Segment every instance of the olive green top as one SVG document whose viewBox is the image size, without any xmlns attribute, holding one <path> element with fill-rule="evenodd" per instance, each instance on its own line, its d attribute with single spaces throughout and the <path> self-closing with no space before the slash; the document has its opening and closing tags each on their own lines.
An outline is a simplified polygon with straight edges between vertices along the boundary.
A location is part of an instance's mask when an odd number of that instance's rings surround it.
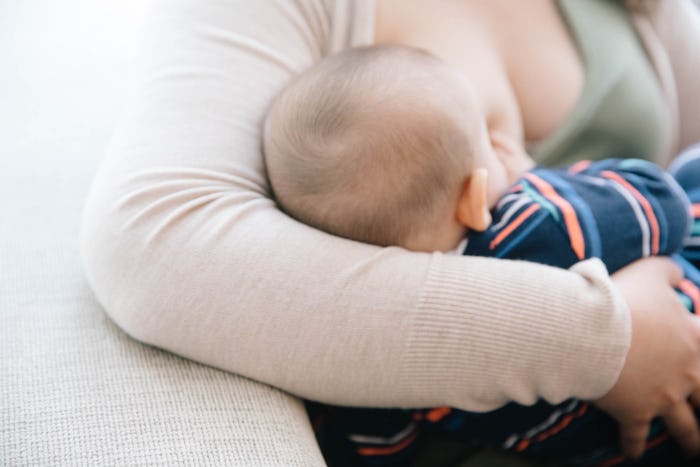
<svg viewBox="0 0 700 467">
<path fill-rule="evenodd" d="M 651 64 L 622 3 L 612 0 L 558 0 L 558 6 L 578 47 L 585 70 L 585 83 L 578 103 L 559 128 L 549 137 L 538 144 L 529 144 L 528 149 L 538 163 L 545 165 L 558 165 L 570 163 L 582 159 L 598 159 L 612 157 L 635 157 L 660 162 L 666 142 L 664 119 L 665 111 L 663 93 Z"/>
</svg>

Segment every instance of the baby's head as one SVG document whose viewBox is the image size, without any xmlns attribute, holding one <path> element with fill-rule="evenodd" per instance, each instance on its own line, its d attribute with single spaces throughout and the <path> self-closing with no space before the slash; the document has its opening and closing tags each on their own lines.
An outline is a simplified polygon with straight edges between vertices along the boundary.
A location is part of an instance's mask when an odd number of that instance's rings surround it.
<svg viewBox="0 0 700 467">
<path fill-rule="evenodd" d="M 266 120 L 264 131 L 264 150 L 269 179 L 276 198 L 282 209 L 296 219 L 336 235 L 378 245 L 399 245 L 410 249 L 428 251 L 453 249 L 468 229 L 484 230 L 490 222 L 489 209 L 510 182 L 491 144 L 482 111 L 469 83 L 458 71 L 426 52 L 408 47 L 391 45 L 350 49 L 325 59 L 293 80 L 274 101 Z"/>
</svg>

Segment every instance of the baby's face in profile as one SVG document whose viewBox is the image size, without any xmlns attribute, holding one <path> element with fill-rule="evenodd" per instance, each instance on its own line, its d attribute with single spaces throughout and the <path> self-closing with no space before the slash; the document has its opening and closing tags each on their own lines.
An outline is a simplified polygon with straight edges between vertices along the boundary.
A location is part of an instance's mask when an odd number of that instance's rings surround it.
<svg viewBox="0 0 700 467">
<path fill-rule="evenodd" d="M 487 172 L 487 199 L 489 207 L 493 207 L 501 196 L 508 190 L 511 185 L 527 171 L 534 167 L 535 163 L 525 150 L 522 144 L 515 138 L 505 133 L 489 129 L 484 112 L 481 109 L 481 104 L 475 93 L 467 77 L 458 77 L 455 81 L 455 87 L 451 89 L 444 89 L 446 93 L 452 94 L 451 105 L 459 106 L 463 117 L 458 126 L 467 132 L 467 136 L 471 143 L 471 154 L 465 153 L 465 157 L 471 158 L 473 170 L 484 168 Z M 455 114 L 455 108 L 449 112 Z"/>
<path fill-rule="evenodd" d="M 519 179 L 528 171 L 535 167 L 535 162 L 520 143 L 514 138 L 507 134 L 496 131 L 489 131 L 489 138 L 491 149 L 491 155 L 484 155 L 492 160 L 491 164 L 496 167 L 493 169 L 499 171 L 501 179 L 494 182 L 492 189 L 497 199 L 501 196 Z M 496 201 L 490 206 L 493 207 Z"/>
</svg>

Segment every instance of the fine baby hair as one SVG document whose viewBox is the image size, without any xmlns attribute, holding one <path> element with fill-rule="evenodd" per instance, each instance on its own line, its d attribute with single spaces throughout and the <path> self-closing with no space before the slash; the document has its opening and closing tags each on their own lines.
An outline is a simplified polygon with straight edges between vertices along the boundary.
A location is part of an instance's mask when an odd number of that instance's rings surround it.
<svg viewBox="0 0 700 467">
<path fill-rule="evenodd" d="M 383 45 L 348 49 L 324 59 L 292 80 L 274 100 L 265 121 L 263 146 L 269 179 L 277 201 L 283 210 L 300 221 L 336 235 L 379 245 L 402 245 L 409 236 L 427 235 L 431 227 L 453 209 L 464 179 L 471 169 L 470 147 L 471 129 L 465 109 L 471 103 L 459 93 L 458 74 L 437 58 L 422 50 L 396 45 Z"/>
</svg>

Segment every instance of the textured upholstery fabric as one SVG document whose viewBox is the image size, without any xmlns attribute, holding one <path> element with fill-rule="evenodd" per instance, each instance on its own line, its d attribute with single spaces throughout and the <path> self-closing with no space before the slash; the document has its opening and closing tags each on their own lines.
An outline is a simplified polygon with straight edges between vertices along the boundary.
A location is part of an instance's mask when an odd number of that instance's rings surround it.
<svg viewBox="0 0 700 467">
<path fill-rule="evenodd" d="M 84 280 L 78 252 L 78 233 L 81 208 L 94 167 L 72 154 L 25 155 L 11 159 L 0 155 L 0 465 L 183 465 L 307 466 L 324 465 L 300 401 L 275 389 L 144 346 L 126 336 L 102 312 Z"/>
</svg>

